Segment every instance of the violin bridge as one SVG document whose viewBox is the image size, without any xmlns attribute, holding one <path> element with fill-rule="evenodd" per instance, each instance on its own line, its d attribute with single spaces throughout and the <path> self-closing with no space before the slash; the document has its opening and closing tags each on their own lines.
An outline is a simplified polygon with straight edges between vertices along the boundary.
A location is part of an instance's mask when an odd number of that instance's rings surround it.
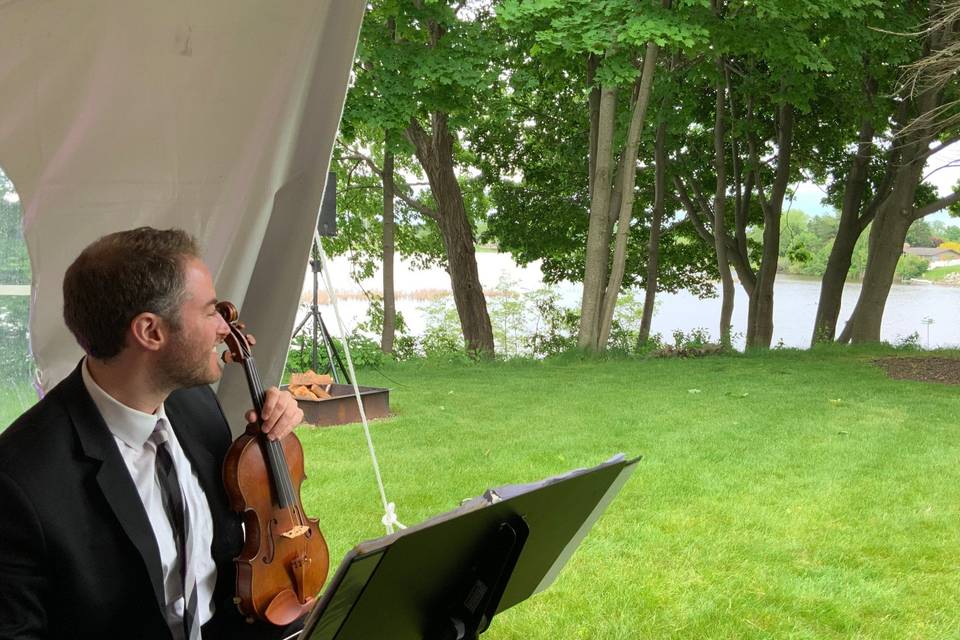
<svg viewBox="0 0 960 640">
<path fill-rule="evenodd" d="M 309 529 L 309 527 L 304 525 L 298 525 L 283 533 L 281 535 L 289 539 L 292 539 L 304 535 Z"/>
</svg>

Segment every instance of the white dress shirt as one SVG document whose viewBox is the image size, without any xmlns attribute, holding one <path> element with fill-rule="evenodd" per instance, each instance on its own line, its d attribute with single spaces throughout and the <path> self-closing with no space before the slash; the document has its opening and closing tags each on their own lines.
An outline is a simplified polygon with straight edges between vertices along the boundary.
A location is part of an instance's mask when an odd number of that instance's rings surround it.
<svg viewBox="0 0 960 640">
<path fill-rule="evenodd" d="M 112 434 L 141 499 L 158 545 L 163 577 L 166 606 L 164 614 L 175 640 L 181 640 L 185 634 L 182 621 L 185 606 L 178 549 L 172 528 L 162 502 L 162 492 L 156 474 L 154 445 L 148 441 L 159 421 L 163 421 L 168 437 L 167 442 L 181 488 L 190 523 L 187 543 L 192 572 L 197 581 L 198 615 L 201 626 L 212 617 L 214 609 L 212 596 L 216 581 L 216 566 L 210 553 L 213 536 L 211 511 L 206 497 L 188 459 L 185 455 L 167 418 L 162 403 L 155 414 L 147 414 L 124 405 L 105 392 L 92 378 L 85 359 L 82 374 L 84 385 Z"/>
</svg>

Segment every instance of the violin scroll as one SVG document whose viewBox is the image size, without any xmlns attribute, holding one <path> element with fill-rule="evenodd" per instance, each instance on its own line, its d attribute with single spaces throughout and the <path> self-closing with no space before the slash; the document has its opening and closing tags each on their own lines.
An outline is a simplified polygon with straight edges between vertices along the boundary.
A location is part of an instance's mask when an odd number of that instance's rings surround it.
<svg viewBox="0 0 960 640">
<path fill-rule="evenodd" d="M 229 349 L 222 354 L 223 361 L 227 363 L 236 362 L 243 362 L 252 356 L 251 346 L 256 342 L 252 336 L 244 334 L 245 324 L 239 321 L 239 312 L 235 305 L 228 301 L 221 301 L 216 304 L 216 310 L 226 322 L 230 330 L 230 334 L 224 339 Z"/>
</svg>

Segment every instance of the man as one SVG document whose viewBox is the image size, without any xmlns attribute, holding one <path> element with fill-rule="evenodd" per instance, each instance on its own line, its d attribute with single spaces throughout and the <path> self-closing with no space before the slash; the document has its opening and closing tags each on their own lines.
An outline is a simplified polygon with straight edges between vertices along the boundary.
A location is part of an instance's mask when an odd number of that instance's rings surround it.
<svg viewBox="0 0 960 640">
<path fill-rule="evenodd" d="M 230 331 L 217 311 L 214 284 L 193 239 L 183 231 L 143 228 L 108 235 L 88 246 L 67 270 L 64 280 L 64 320 L 86 354 L 74 371 L 0 436 L 0 638 L 89 638 L 184 639 L 284 637 L 285 631 L 263 624 L 245 624 L 232 601 L 235 579 L 233 560 L 243 544 L 239 517 L 229 509 L 221 481 L 220 466 L 231 440 L 229 426 L 209 385 L 222 375 L 216 347 Z M 283 438 L 303 419 L 292 395 L 270 388 L 263 407 L 263 429 L 271 439 Z M 254 423 L 257 414 L 250 410 L 245 419 Z"/>
</svg>

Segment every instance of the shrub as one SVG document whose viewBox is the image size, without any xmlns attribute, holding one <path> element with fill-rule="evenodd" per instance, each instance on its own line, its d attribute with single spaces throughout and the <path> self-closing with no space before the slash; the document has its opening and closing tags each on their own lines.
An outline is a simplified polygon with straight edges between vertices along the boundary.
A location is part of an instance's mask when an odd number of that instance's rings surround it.
<svg viewBox="0 0 960 640">
<path fill-rule="evenodd" d="M 901 256 L 897 264 L 896 273 L 902 281 L 918 278 L 926 272 L 929 267 L 928 261 L 918 256 L 906 254 Z"/>
</svg>

